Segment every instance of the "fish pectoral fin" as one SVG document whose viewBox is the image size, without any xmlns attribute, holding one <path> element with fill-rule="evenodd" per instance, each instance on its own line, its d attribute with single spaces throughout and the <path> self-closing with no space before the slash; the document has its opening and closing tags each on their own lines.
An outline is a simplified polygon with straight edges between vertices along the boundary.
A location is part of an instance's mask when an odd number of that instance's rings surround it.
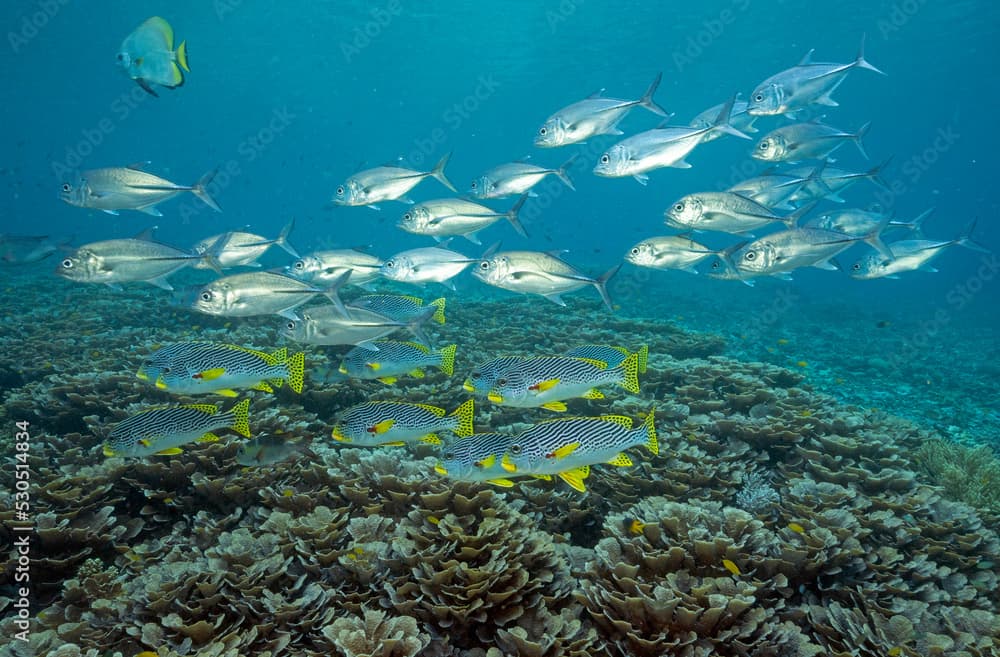
<svg viewBox="0 0 1000 657">
<path fill-rule="evenodd" d="M 601 399 L 605 398 L 605 395 L 597 389 L 592 388 L 583 395 L 584 398 L 589 399 Z"/>
<path fill-rule="evenodd" d="M 581 444 L 578 442 L 573 442 L 556 449 L 551 453 L 551 457 L 557 460 L 567 457 L 578 449 Z"/>
<path fill-rule="evenodd" d="M 529 389 L 540 393 L 547 391 L 559 384 L 560 379 L 556 378 L 543 381 L 530 387 Z"/>
<path fill-rule="evenodd" d="M 140 208 L 135 208 L 139 211 L 148 215 L 159 217 L 163 216 L 161 212 L 154 206 L 148 206 Z"/>
<path fill-rule="evenodd" d="M 554 401 L 543 404 L 541 407 L 551 411 L 560 412 L 564 412 L 568 409 L 565 403 L 557 401 Z"/>
<path fill-rule="evenodd" d="M 403 441 L 389 441 L 391 442 L 380 443 L 379 446 L 404 446 L 407 444 Z"/>
<path fill-rule="evenodd" d="M 210 369 L 204 370 L 194 375 L 194 378 L 206 381 L 212 381 L 220 377 L 225 374 L 225 368 L 212 368 Z"/>
<path fill-rule="evenodd" d="M 167 456 L 180 454 L 184 452 L 178 447 L 170 448 L 156 452 L 156 455 L 160 455 Z"/>
<path fill-rule="evenodd" d="M 609 465 L 621 467 L 626 467 L 634 465 L 632 461 L 625 453 L 620 453 L 610 460 L 606 462 Z"/>
<path fill-rule="evenodd" d="M 495 454 L 491 454 L 491 455 L 474 463 L 475 466 L 480 468 L 485 469 L 489 468 L 496 464 L 497 458 Z"/>
<path fill-rule="evenodd" d="M 391 385 L 395 383 L 398 379 L 395 377 L 390 376 L 388 377 L 379 377 L 376 379 L 384 384 Z"/>
<path fill-rule="evenodd" d="M 114 216 L 118 216 L 119 212 L 115 210 L 103 210 L 103 212 Z"/>
<path fill-rule="evenodd" d="M 205 433 L 205 434 L 198 438 L 196 442 L 203 443 L 217 442 L 221 439 L 218 436 L 210 432 Z"/>
<path fill-rule="evenodd" d="M 380 422 L 376 424 L 372 427 L 372 433 L 378 434 L 382 434 L 390 430 L 395 423 L 395 420 L 391 419 L 387 419 Z"/>
<path fill-rule="evenodd" d="M 636 181 L 645 186 L 648 184 L 649 179 L 647 175 L 643 174 L 634 174 L 633 177 Z"/>
<path fill-rule="evenodd" d="M 421 369 L 416 369 L 412 371 L 411 370 L 410 375 L 416 378 L 424 378 L 425 374 L 423 370 Z"/>
<path fill-rule="evenodd" d="M 499 478 L 487 480 L 487 484 L 488 483 L 501 487 L 507 488 L 511 488 L 515 486 L 515 483 L 509 479 Z"/>
<path fill-rule="evenodd" d="M 559 294 L 554 293 L 552 294 L 548 294 L 542 295 L 547 299 L 558 305 L 562 306 L 566 306 L 565 302 L 561 298 Z"/>
<path fill-rule="evenodd" d="M 269 393 L 273 393 L 275 388 L 281 388 L 284 384 L 284 379 L 274 379 L 269 381 L 261 381 L 251 387 L 251 389 Z"/>
<path fill-rule="evenodd" d="M 153 89 L 145 79 L 140 77 L 135 79 L 136 83 L 145 91 L 149 94 L 155 97 L 159 97 L 158 93 Z"/>
<path fill-rule="evenodd" d="M 233 398 L 238 396 L 237 392 L 231 389 L 223 389 L 215 391 L 216 394 L 227 397 Z"/>
<path fill-rule="evenodd" d="M 547 474 L 533 474 L 532 477 L 536 479 L 548 481 L 552 481 L 552 476 Z"/>
</svg>

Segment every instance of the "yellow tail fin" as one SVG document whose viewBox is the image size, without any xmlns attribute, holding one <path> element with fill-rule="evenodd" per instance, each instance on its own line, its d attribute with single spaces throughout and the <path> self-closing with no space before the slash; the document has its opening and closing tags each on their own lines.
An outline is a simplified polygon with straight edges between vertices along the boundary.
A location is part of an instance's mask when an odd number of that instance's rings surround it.
<svg viewBox="0 0 1000 657">
<path fill-rule="evenodd" d="M 182 41 L 175 52 L 177 61 L 179 64 L 185 71 L 190 72 L 190 69 L 188 63 L 188 58 L 187 54 L 186 41 Z"/>
<path fill-rule="evenodd" d="M 474 418 L 474 400 L 470 398 L 456 409 L 451 415 L 457 418 L 457 425 L 453 432 L 457 436 L 462 437 L 471 436 L 474 432 L 473 420 Z"/>
<path fill-rule="evenodd" d="M 249 423 L 249 412 L 250 399 L 248 398 L 239 402 L 232 407 L 229 412 L 233 417 L 233 422 L 230 428 L 237 433 L 245 437 L 249 438 L 251 434 Z"/>
<path fill-rule="evenodd" d="M 628 391 L 634 394 L 639 394 L 638 370 L 639 362 L 639 353 L 637 352 L 632 354 L 624 360 L 620 366 L 623 372 L 623 378 L 620 384 Z"/>
<path fill-rule="evenodd" d="M 653 455 L 658 455 L 659 447 L 655 427 L 655 406 L 647 415 L 641 429 L 647 433 L 646 447 Z"/>
<path fill-rule="evenodd" d="M 457 346 L 456 344 L 451 344 L 441 349 L 440 352 L 442 360 L 439 367 L 446 375 L 451 376 L 454 372 L 454 363 L 456 354 Z"/>
<path fill-rule="evenodd" d="M 286 362 L 288 373 L 288 381 L 289 387 L 297 393 L 301 393 L 303 389 L 304 379 L 305 356 L 304 352 L 298 352 L 289 357 Z"/>
<path fill-rule="evenodd" d="M 639 374 L 645 374 L 647 369 L 648 353 L 648 345 L 643 344 L 636 352 L 639 356 L 638 365 L 638 370 Z"/>
<path fill-rule="evenodd" d="M 436 312 L 430 318 L 442 325 L 446 323 L 445 314 L 445 309 L 446 299 L 442 297 L 443 298 L 438 298 L 430 302 L 429 305 L 435 306 L 437 308 Z"/>
</svg>

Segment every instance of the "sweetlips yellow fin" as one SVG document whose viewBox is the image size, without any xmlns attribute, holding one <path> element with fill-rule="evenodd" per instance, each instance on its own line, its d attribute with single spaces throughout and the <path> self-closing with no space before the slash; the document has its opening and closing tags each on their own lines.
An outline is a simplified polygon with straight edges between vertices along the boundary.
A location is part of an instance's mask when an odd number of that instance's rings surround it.
<svg viewBox="0 0 1000 657">
<path fill-rule="evenodd" d="M 380 443 L 379 446 L 404 446 L 407 444 L 403 441 L 389 441 L 391 442 Z"/>
<path fill-rule="evenodd" d="M 620 453 L 605 463 L 610 464 L 608 465 L 623 467 L 632 466 L 633 464 L 632 460 L 624 453 Z"/>
<path fill-rule="evenodd" d="M 517 472 L 517 467 L 511 458 L 509 454 L 505 454 L 501 460 L 501 467 L 505 470 L 511 473 Z"/>
<path fill-rule="evenodd" d="M 303 389 L 305 364 L 305 352 L 298 352 L 287 358 L 286 365 L 288 373 L 286 378 L 291 389 L 295 392 L 301 394 Z"/>
<path fill-rule="evenodd" d="M 457 348 L 457 344 L 452 344 L 442 348 L 439 352 L 441 359 L 440 365 L 438 366 L 440 370 L 450 377 L 454 372 L 454 365 Z"/>
<path fill-rule="evenodd" d="M 182 449 L 178 447 L 174 447 L 156 452 L 156 455 L 165 455 L 163 456 L 171 455 L 175 455 L 183 453 Z"/>
<path fill-rule="evenodd" d="M 583 395 L 583 398 L 590 399 L 601 399 L 606 398 L 604 394 L 595 388 L 592 388 Z"/>
<path fill-rule="evenodd" d="M 541 407 L 553 411 L 560 412 L 564 412 L 568 409 L 565 403 L 557 401 L 554 401 L 543 404 Z"/>
<path fill-rule="evenodd" d="M 567 457 L 579 448 L 581 442 L 573 442 L 558 448 L 552 452 L 549 456 L 558 460 Z"/>
<path fill-rule="evenodd" d="M 382 368 L 381 364 L 377 362 L 369 362 L 371 363 L 366 363 L 366 366 L 373 371 L 377 371 L 376 372 Z"/>
<path fill-rule="evenodd" d="M 233 417 L 233 422 L 230 428 L 235 432 L 245 437 L 249 438 L 251 434 L 249 423 L 249 411 L 250 399 L 248 398 L 239 402 L 232 407 L 229 412 Z"/>
<path fill-rule="evenodd" d="M 384 384 L 388 385 L 392 385 L 398 380 L 397 377 L 390 376 L 388 377 L 379 377 L 376 379 Z"/>
<path fill-rule="evenodd" d="M 589 476 L 589 466 L 582 466 L 584 467 L 574 469 L 564 472 L 558 474 L 559 477 L 574 489 L 580 492 L 585 492 L 586 490 L 583 480 Z"/>
<path fill-rule="evenodd" d="M 102 446 L 102 454 L 108 458 L 117 456 L 117 453 L 106 444 Z"/>
<path fill-rule="evenodd" d="M 237 397 L 238 393 L 231 389 L 222 389 L 214 392 L 217 394 L 227 397 Z"/>
<path fill-rule="evenodd" d="M 212 381 L 220 377 L 225 374 L 225 368 L 212 368 L 200 372 L 194 375 L 193 378 L 201 379 L 205 381 Z"/>
<path fill-rule="evenodd" d="M 556 378 L 555 379 L 551 379 L 539 382 L 528 389 L 536 390 L 539 392 L 544 392 L 549 390 L 556 386 L 560 381 L 560 379 Z"/>
<path fill-rule="evenodd" d="M 416 378 L 424 378 L 425 374 L 423 370 L 418 368 L 408 373 L 412 376 Z"/>
<path fill-rule="evenodd" d="M 457 426 L 453 429 L 453 433 L 460 437 L 471 436 L 474 432 L 473 422 L 474 416 L 474 401 L 471 397 L 450 414 L 457 419 Z"/>
<path fill-rule="evenodd" d="M 395 420 L 391 419 L 387 419 L 375 424 L 372 428 L 372 432 L 377 435 L 382 434 L 390 430 L 395 423 Z"/>
<path fill-rule="evenodd" d="M 484 469 L 492 467 L 496 463 L 497 459 L 496 454 L 491 454 L 485 458 L 478 461 L 474 463 L 475 466 Z"/>
<path fill-rule="evenodd" d="M 433 300 L 428 304 L 436 307 L 437 309 L 430 319 L 437 322 L 442 325 L 446 323 L 445 314 L 446 299 L 442 297 Z"/>
<path fill-rule="evenodd" d="M 638 373 L 642 374 L 646 373 L 647 368 L 648 354 L 648 345 L 643 344 L 636 352 L 639 356 L 638 361 Z"/>
<path fill-rule="evenodd" d="M 443 441 L 436 434 L 432 433 L 424 436 L 420 438 L 420 442 L 427 444 L 437 445 L 441 445 Z"/>
<path fill-rule="evenodd" d="M 638 372 L 639 368 L 639 353 L 637 352 L 627 357 L 618 367 L 622 372 L 622 380 L 618 383 L 628 391 L 634 394 L 639 394 Z"/>
<path fill-rule="evenodd" d="M 416 342 L 408 341 L 404 341 L 400 344 L 404 344 L 421 352 L 421 353 L 428 354 L 430 353 L 430 348 L 425 345 Z"/>
<path fill-rule="evenodd" d="M 411 406 L 413 406 L 427 410 L 431 412 L 438 417 L 443 417 L 446 413 L 446 409 L 427 404 L 415 403 Z"/>
<path fill-rule="evenodd" d="M 210 432 L 205 433 L 205 434 L 198 438 L 196 442 L 202 443 L 215 442 L 219 441 L 220 439 L 218 436 Z"/>
<path fill-rule="evenodd" d="M 494 479 L 487 480 L 487 483 L 502 487 L 509 488 L 514 487 L 515 483 L 511 480 L 502 478 Z"/>
<path fill-rule="evenodd" d="M 590 364 L 600 369 L 605 369 L 609 366 L 607 362 L 591 358 L 583 357 L 578 357 L 577 360 L 581 360 Z"/>
</svg>

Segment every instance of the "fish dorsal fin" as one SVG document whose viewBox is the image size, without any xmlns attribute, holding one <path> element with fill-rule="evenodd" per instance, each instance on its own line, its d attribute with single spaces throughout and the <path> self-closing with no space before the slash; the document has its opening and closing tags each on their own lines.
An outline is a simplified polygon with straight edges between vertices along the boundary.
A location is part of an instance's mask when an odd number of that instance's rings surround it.
<svg viewBox="0 0 1000 657">
<path fill-rule="evenodd" d="M 132 239 L 136 240 L 145 241 L 153 241 L 155 232 L 159 227 L 155 225 L 145 229 L 134 235 Z"/>
<path fill-rule="evenodd" d="M 421 298 L 415 296 L 407 295 L 401 295 L 401 298 L 406 299 L 414 303 L 415 305 L 422 306 L 424 302 Z"/>
<path fill-rule="evenodd" d="M 603 97 L 603 94 L 606 88 L 601 88 L 587 96 L 587 99 L 594 99 Z"/>
<path fill-rule="evenodd" d="M 608 365 L 607 361 L 603 361 L 596 359 L 584 357 L 580 357 L 575 359 L 588 363 L 600 369 L 607 369 Z"/>
<path fill-rule="evenodd" d="M 619 467 L 626 467 L 634 465 L 632 461 L 625 453 L 618 453 L 615 457 L 607 461 L 606 460 L 606 464 Z"/>
<path fill-rule="evenodd" d="M 430 350 L 427 346 L 416 342 L 408 341 L 404 341 L 400 343 L 411 347 L 420 351 L 425 354 L 429 354 Z"/>
<path fill-rule="evenodd" d="M 800 66 L 804 66 L 812 64 L 812 56 L 815 50 L 816 49 L 810 49 L 801 59 L 798 64 Z"/>
<path fill-rule="evenodd" d="M 192 404 L 188 405 L 183 405 L 182 407 L 198 411 L 203 413 L 210 414 L 214 414 L 218 412 L 218 406 L 211 404 Z"/>
<path fill-rule="evenodd" d="M 565 412 L 567 408 L 566 404 L 560 401 L 554 401 L 543 404 L 541 407 L 556 412 Z"/>
<path fill-rule="evenodd" d="M 492 467 L 496 464 L 497 458 L 496 454 L 492 454 L 481 460 L 474 463 L 474 465 L 483 469 L 487 469 Z"/>
<path fill-rule="evenodd" d="M 137 171 L 145 172 L 148 166 L 151 165 L 151 161 L 148 160 L 144 161 L 140 161 L 131 163 L 125 166 L 126 168 Z"/>
<path fill-rule="evenodd" d="M 620 425 L 626 429 L 632 430 L 633 422 L 630 417 L 618 415 L 603 415 L 598 417 L 600 420 Z"/>
<path fill-rule="evenodd" d="M 181 454 L 182 452 L 181 448 L 177 447 L 173 447 L 167 449 L 156 452 L 156 455 L 160 455 L 165 456 Z"/>
<path fill-rule="evenodd" d="M 445 409 L 438 407 L 425 404 L 415 403 L 409 405 L 426 410 L 430 412 L 439 417 L 443 417 L 446 413 Z"/>
<path fill-rule="evenodd" d="M 580 442 L 573 442 L 553 450 L 551 457 L 557 460 L 565 458 L 577 450 L 580 446 Z"/>
</svg>

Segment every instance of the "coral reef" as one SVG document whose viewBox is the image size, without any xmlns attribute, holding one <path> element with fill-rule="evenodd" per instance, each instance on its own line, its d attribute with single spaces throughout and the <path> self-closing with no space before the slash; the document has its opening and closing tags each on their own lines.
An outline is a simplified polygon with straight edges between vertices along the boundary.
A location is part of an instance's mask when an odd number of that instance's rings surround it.
<svg viewBox="0 0 1000 657">
<path fill-rule="evenodd" d="M 323 383 L 314 372 L 331 357 L 326 350 L 308 349 L 311 378 L 304 393 L 253 394 L 250 425 L 255 435 L 288 435 L 311 440 L 310 450 L 267 468 L 244 468 L 236 464 L 237 440 L 195 445 L 179 456 L 127 460 L 99 455 L 103 428 L 146 404 L 196 399 L 168 396 L 132 376 L 138 362 L 156 343 L 196 336 L 263 347 L 278 344 L 269 321 L 226 322 L 178 313 L 143 290 L 125 313 L 110 293 L 72 288 L 45 326 L 3 335 L 4 354 L 37 354 L 5 362 L 3 418 L 30 421 L 34 540 L 33 601 L 36 617 L 30 645 L 12 645 L 10 654 L 70 657 L 153 651 L 162 656 L 211 655 L 545 657 L 615 655 L 753 656 L 886 655 L 963 657 L 1000 654 L 1000 545 L 993 468 L 986 454 L 935 441 L 934 434 L 880 411 L 846 406 L 812 388 L 804 371 L 722 356 L 727 346 L 718 335 L 702 335 L 659 321 L 615 317 L 579 329 L 578 320 L 598 301 L 574 301 L 576 314 L 526 298 L 496 303 L 449 299 L 449 322 L 433 328 L 437 340 L 459 343 L 458 371 L 452 380 L 440 373 L 390 388 L 378 382 Z M 586 341 L 650 346 L 649 370 L 641 379 L 641 394 L 571 401 L 570 414 L 642 414 L 654 405 L 663 449 L 657 458 L 640 453 L 633 468 L 594 467 L 585 496 L 545 481 L 528 480 L 511 489 L 451 481 L 434 474 L 434 447 L 351 449 L 328 440 L 330 423 L 340 410 L 372 396 L 451 405 L 461 400 L 460 373 L 500 353 L 559 352 Z M 477 409 L 476 428 L 510 431 L 538 418 L 532 410 L 483 405 Z M 12 475 L 1 473 L 0 539 L 11 539 Z M 2 597 L 0 628 L 11 634 L 10 597 Z M 122 319 L 112 331 L 95 307 Z M 516 336 L 499 312 L 519 316 Z M 2 565 L 9 578 L 15 555 L 6 554 Z M 85 333 L 68 339 L 74 325 Z"/>
</svg>

